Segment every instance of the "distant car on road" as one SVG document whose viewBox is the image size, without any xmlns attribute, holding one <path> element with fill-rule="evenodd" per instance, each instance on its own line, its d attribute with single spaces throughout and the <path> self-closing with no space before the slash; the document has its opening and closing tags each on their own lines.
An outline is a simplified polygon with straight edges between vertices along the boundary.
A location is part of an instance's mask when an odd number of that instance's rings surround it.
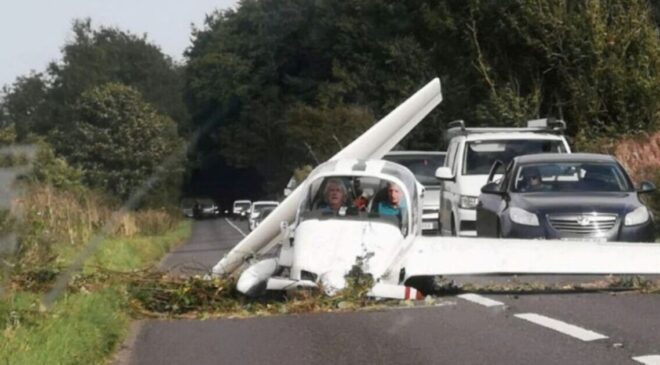
<svg viewBox="0 0 660 365">
<path fill-rule="evenodd" d="M 233 213 L 234 218 L 244 219 L 246 218 L 252 203 L 250 200 L 236 200 L 233 204 L 232 215 Z"/>
<path fill-rule="evenodd" d="M 481 237 L 501 237 L 557 239 L 579 239 L 613 241 L 654 242 L 653 219 L 651 212 L 639 199 L 639 194 L 650 193 L 656 189 L 651 182 L 644 182 L 636 189 L 625 171 L 615 158 L 608 155 L 579 153 L 575 154 L 538 154 L 516 157 L 507 165 L 503 177 L 497 181 L 491 181 L 502 163 L 497 161 L 491 170 L 489 181 L 481 190 L 477 207 L 477 234 Z"/>
<path fill-rule="evenodd" d="M 423 200 L 423 212 L 422 229 L 424 233 L 439 233 L 438 229 L 440 196 L 440 182 L 435 176 L 436 169 L 443 166 L 446 153 L 439 151 L 391 151 L 385 155 L 383 159 L 395 162 L 406 167 L 413 173 L 420 184 L 424 185 L 425 189 Z"/>
<path fill-rule="evenodd" d="M 217 217 L 219 214 L 219 208 L 213 200 L 209 198 L 196 198 L 191 209 L 193 218 L 198 219 L 203 219 L 213 217 Z"/>
<path fill-rule="evenodd" d="M 249 226 L 250 231 L 255 229 L 257 225 L 257 220 L 262 214 L 264 209 L 269 208 L 273 208 L 273 209 L 279 205 L 279 202 L 275 201 L 257 201 L 253 203 L 250 208 L 248 220 Z"/>
<path fill-rule="evenodd" d="M 255 219 L 254 228 L 258 227 L 265 219 L 268 216 L 274 211 L 276 207 L 267 207 L 262 210 L 260 215 Z"/>
</svg>

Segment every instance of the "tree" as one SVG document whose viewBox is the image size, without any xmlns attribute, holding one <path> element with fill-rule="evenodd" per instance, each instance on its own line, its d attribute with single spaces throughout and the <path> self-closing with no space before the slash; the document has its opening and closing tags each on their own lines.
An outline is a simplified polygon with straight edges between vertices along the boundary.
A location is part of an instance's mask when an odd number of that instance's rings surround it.
<svg viewBox="0 0 660 365">
<path fill-rule="evenodd" d="M 66 131 L 58 130 L 56 138 L 58 149 L 72 165 L 82 170 L 84 181 L 90 186 L 100 188 L 122 199 L 126 199 L 151 177 L 157 174 L 163 175 L 156 190 L 160 197 L 170 197 L 160 202 L 171 201 L 176 198 L 177 193 L 171 194 L 179 188 L 175 183 L 181 172 L 175 164 L 165 167 L 166 160 L 174 158 L 182 152 L 182 144 L 177 134 L 176 125 L 169 117 L 158 114 L 152 106 L 146 103 L 138 91 L 122 84 L 108 83 L 83 93 L 74 107 L 75 117 L 72 129 Z"/>
<path fill-rule="evenodd" d="M 12 124 L 16 132 L 16 139 L 20 142 L 25 141 L 29 134 L 41 129 L 46 122 L 45 110 L 47 103 L 47 99 L 48 85 L 41 73 L 34 73 L 27 76 L 22 76 L 18 77 L 11 87 L 3 87 L 4 98 L 0 104 L 0 119 L 4 128 Z"/>
<path fill-rule="evenodd" d="M 74 114 L 73 107 L 74 103 L 83 92 L 109 82 L 121 83 L 132 87 L 141 93 L 146 101 L 154 106 L 159 113 L 168 116 L 177 122 L 181 131 L 187 131 L 189 119 L 182 95 L 184 82 L 182 68 L 172 62 L 170 58 L 162 53 L 159 47 L 147 41 L 146 36 L 139 37 L 116 28 L 101 27 L 93 30 L 90 19 L 74 21 L 73 27 L 74 39 L 62 48 L 62 57 L 60 61 L 51 63 L 47 71 L 52 83 L 48 91 L 49 109 L 49 124 L 40 133 L 47 133 L 56 128 L 68 128 Z"/>
</svg>

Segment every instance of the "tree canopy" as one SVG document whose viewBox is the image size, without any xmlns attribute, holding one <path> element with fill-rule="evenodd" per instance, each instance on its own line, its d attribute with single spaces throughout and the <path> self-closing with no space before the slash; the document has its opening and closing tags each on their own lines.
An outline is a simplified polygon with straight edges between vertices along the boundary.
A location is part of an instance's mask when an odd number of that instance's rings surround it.
<svg viewBox="0 0 660 365">
<path fill-rule="evenodd" d="M 178 137 L 175 124 L 169 117 L 158 114 L 155 109 L 144 101 L 140 93 L 130 87 L 115 83 L 108 83 L 84 92 L 74 107 L 75 117 L 72 130 L 56 135 L 56 145 L 71 164 L 81 169 L 86 183 L 91 186 L 100 188 L 122 199 L 126 199 L 152 177 L 159 173 L 164 175 L 166 180 L 169 176 L 177 174 L 177 169 L 165 169 L 164 165 L 167 159 L 181 151 L 182 144 Z"/>
</svg>

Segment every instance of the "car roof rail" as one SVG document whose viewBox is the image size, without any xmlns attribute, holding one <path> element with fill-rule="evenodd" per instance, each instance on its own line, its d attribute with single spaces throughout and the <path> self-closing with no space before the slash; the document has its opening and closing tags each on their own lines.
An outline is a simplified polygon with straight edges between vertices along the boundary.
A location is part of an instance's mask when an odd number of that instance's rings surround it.
<svg viewBox="0 0 660 365">
<path fill-rule="evenodd" d="M 456 120 L 448 123 L 446 132 L 445 133 L 445 139 L 448 141 L 457 136 L 481 133 L 498 133 L 517 132 L 546 133 L 564 134 L 566 127 L 566 122 L 562 120 L 549 117 L 551 118 L 546 118 L 530 120 L 527 121 L 527 127 L 466 127 L 464 120 Z"/>
</svg>

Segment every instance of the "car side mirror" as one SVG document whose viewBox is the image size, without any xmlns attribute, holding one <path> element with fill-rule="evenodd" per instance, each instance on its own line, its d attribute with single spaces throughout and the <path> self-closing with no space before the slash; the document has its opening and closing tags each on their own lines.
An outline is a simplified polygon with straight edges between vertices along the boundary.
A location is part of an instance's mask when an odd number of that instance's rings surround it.
<svg viewBox="0 0 660 365">
<path fill-rule="evenodd" d="M 504 195 L 505 193 L 504 191 L 500 190 L 497 182 L 490 182 L 482 187 L 481 190 L 482 193 L 487 194 Z"/>
<path fill-rule="evenodd" d="M 640 184 L 639 188 L 637 190 L 638 193 L 648 193 L 652 192 L 656 190 L 656 186 L 651 182 L 647 181 L 642 181 Z"/>
<path fill-rule="evenodd" d="M 449 167 L 444 166 L 438 168 L 435 173 L 435 177 L 440 180 L 447 181 L 454 181 L 455 177 Z"/>
</svg>

